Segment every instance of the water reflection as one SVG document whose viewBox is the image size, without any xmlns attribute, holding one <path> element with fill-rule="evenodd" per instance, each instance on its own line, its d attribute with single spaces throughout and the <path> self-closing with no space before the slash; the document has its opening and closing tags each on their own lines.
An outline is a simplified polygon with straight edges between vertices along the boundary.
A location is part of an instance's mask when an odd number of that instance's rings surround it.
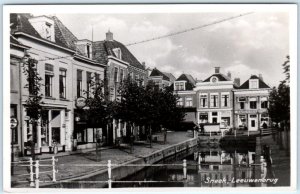
<svg viewBox="0 0 300 194">
<path fill-rule="evenodd" d="M 208 144 L 202 145 L 187 152 L 180 153 L 173 157 L 168 158 L 161 162 L 167 164 L 174 163 L 181 164 L 183 159 L 187 159 L 187 175 L 185 180 L 182 166 L 150 167 L 122 180 L 131 181 L 149 180 L 152 181 L 162 181 L 154 183 L 122 183 L 114 184 L 113 187 L 249 187 L 282 186 L 290 186 L 289 178 L 290 174 L 289 157 L 286 157 L 286 154 L 289 150 L 289 140 L 284 132 L 262 137 L 261 137 L 259 145 L 255 143 L 253 144 L 245 144 L 242 146 L 226 147 L 211 147 Z M 260 155 L 265 155 L 266 168 L 262 169 Z M 282 155 L 285 155 L 284 159 Z"/>
</svg>

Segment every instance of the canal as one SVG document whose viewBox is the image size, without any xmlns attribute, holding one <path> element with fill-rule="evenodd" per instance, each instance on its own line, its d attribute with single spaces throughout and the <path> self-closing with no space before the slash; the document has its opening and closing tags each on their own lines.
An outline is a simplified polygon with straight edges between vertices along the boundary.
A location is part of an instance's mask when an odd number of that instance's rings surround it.
<svg viewBox="0 0 300 194">
<path fill-rule="evenodd" d="M 217 144 L 203 144 L 165 159 L 159 162 L 161 164 L 182 164 L 185 158 L 187 162 L 187 177 L 183 176 L 183 167 L 170 165 L 155 167 L 148 167 L 136 173 L 121 180 L 127 182 L 111 184 L 113 188 L 130 187 L 248 187 L 256 187 L 290 186 L 290 160 L 289 133 L 279 132 L 271 135 L 259 137 L 259 139 L 253 143 L 242 143 L 238 145 L 230 146 L 221 146 Z M 263 155 L 263 147 L 269 147 L 270 151 L 270 158 L 271 164 L 268 164 L 265 180 L 261 180 L 261 167 L 254 165 L 260 162 L 260 155 Z M 146 183 L 143 181 L 151 181 L 151 183 Z"/>
</svg>

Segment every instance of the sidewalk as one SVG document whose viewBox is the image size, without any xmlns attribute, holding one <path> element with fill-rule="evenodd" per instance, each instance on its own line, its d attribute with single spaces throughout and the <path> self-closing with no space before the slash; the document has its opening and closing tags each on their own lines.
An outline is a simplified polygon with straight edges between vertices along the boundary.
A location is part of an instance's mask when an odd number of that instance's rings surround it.
<svg viewBox="0 0 300 194">
<path fill-rule="evenodd" d="M 185 132 L 168 132 L 167 137 L 167 144 L 157 143 L 153 143 L 151 148 L 147 145 L 134 145 L 132 154 L 130 154 L 130 149 L 126 149 L 110 148 L 102 149 L 100 154 L 98 154 L 99 161 L 97 163 L 97 158 L 95 150 L 89 150 L 65 153 L 60 153 L 56 155 L 58 167 L 57 166 L 58 172 L 56 175 L 56 180 L 61 180 L 78 177 L 91 173 L 102 170 L 108 168 L 104 166 L 102 167 L 93 166 L 92 164 L 107 164 L 107 161 L 110 159 L 112 164 L 120 164 L 138 158 L 140 158 L 156 151 L 164 148 L 187 140 L 192 138 Z M 17 181 L 28 181 L 30 177 L 29 176 L 17 176 L 23 174 L 29 174 L 29 167 L 16 166 L 18 167 L 14 167 L 14 174 L 12 177 L 12 187 L 29 187 L 29 183 L 19 182 Z M 48 173 L 40 173 L 40 181 L 52 181 L 52 167 L 40 167 L 40 172 L 47 171 L 51 171 Z M 77 167 L 71 164 L 89 164 L 92 166 L 82 167 Z M 44 154 L 46 155 L 39 156 L 39 158 L 50 158 L 54 154 Z M 41 161 L 40 164 L 51 164 L 51 161 Z"/>
</svg>

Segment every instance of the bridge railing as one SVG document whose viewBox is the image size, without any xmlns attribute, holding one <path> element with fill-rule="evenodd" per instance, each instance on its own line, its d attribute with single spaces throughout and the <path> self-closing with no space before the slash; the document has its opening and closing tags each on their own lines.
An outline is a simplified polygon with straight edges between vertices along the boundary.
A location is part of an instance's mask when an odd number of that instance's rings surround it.
<svg viewBox="0 0 300 194">
<path fill-rule="evenodd" d="M 163 167 L 174 166 L 181 167 L 183 171 L 183 179 L 186 180 L 188 176 L 187 175 L 188 166 L 198 166 L 199 173 L 206 170 L 201 168 L 206 164 L 203 164 L 199 156 L 197 164 L 187 164 L 187 161 L 184 159 L 182 163 L 164 164 L 112 164 L 110 159 L 106 164 L 57 164 L 58 160 L 54 156 L 50 159 L 38 160 L 33 161 L 31 158 L 29 161 L 16 162 L 12 162 L 12 165 L 19 166 L 29 167 L 30 171 L 28 174 L 19 174 L 14 176 L 30 176 L 29 185 L 31 187 L 39 188 L 41 183 L 78 183 L 82 184 L 89 183 L 103 183 L 108 184 L 108 188 L 112 188 L 112 183 L 147 183 L 180 182 L 184 181 L 158 181 L 148 180 L 134 181 L 116 180 L 112 180 L 112 167 L 119 167 L 123 166 L 128 167 Z M 106 167 L 108 176 L 107 180 L 101 181 L 88 181 L 78 180 L 80 181 L 72 180 L 73 181 L 67 180 L 57 180 L 56 175 L 58 166 L 65 167 L 69 166 L 82 167 L 89 167 L 93 166 L 102 167 Z M 259 164 L 249 164 L 247 167 L 260 166 L 261 178 L 266 178 L 267 169 L 267 165 L 265 160 L 262 155 Z M 40 180 L 40 174 L 43 173 L 52 174 L 52 181 Z M 53 169 L 50 171 L 42 170 L 43 167 L 50 167 Z M 43 162 L 48 162 L 51 161 L 51 164 L 46 164 Z M 235 166 L 244 166 L 239 164 L 238 164 Z M 25 181 L 15 181 L 18 182 L 27 182 Z"/>
</svg>

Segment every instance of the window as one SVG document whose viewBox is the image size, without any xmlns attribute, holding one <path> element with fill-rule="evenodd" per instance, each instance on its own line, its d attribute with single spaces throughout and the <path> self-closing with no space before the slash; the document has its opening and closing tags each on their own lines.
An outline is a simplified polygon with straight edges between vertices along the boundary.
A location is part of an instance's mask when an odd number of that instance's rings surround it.
<svg viewBox="0 0 300 194">
<path fill-rule="evenodd" d="M 114 49 L 113 50 L 113 51 L 115 55 L 118 59 L 121 59 L 122 57 L 122 53 L 120 48 L 116 48 Z"/>
<path fill-rule="evenodd" d="M 183 99 L 181 98 L 179 98 L 177 102 L 178 107 L 179 106 L 183 106 Z"/>
<path fill-rule="evenodd" d="M 250 104 L 250 109 L 257 109 L 257 98 L 255 97 L 251 97 L 253 98 L 249 98 Z"/>
<path fill-rule="evenodd" d="M 218 102 L 219 98 L 218 100 L 219 96 L 218 94 L 210 94 L 210 107 L 218 107 L 219 105 L 219 100 Z"/>
<path fill-rule="evenodd" d="M 200 107 L 205 108 L 209 107 L 208 106 L 208 98 L 207 100 L 208 96 L 209 95 L 202 93 L 200 95 Z"/>
<path fill-rule="evenodd" d="M 87 47 L 87 57 L 90 58 L 91 58 L 90 53 L 90 45 L 88 43 L 86 49 Z"/>
<path fill-rule="evenodd" d="M 250 109 L 256 109 L 257 107 L 257 102 L 255 101 L 250 101 Z"/>
<path fill-rule="evenodd" d="M 14 128 L 12 128 L 11 131 L 11 143 L 13 144 L 17 144 L 18 142 L 18 133 L 17 129 L 19 128 L 16 127 Z M 11 104 L 10 107 L 10 116 L 17 119 L 17 105 L 13 104 Z"/>
<path fill-rule="evenodd" d="M 186 107 L 192 107 L 193 105 L 193 101 L 192 97 L 186 97 L 185 102 Z"/>
<path fill-rule="evenodd" d="M 66 69 L 61 68 L 59 71 L 59 92 L 60 98 L 66 99 Z"/>
<path fill-rule="evenodd" d="M 266 108 L 264 109 L 268 108 L 268 101 L 262 101 L 261 104 L 261 108 Z"/>
<path fill-rule="evenodd" d="M 255 80 L 249 80 L 249 88 L 252 89 L 257 89 L 258 87 L 258 80 L 257 79 Z"/>
<path fill-rule="evenodd" d="M 53 65 L 47 64 L 45 64 L 45 96 L 47 97 L 51 97 L 52 95 L 52 85 L 54 73 L 53 72 Z"/>
<path fill-rule="evenodd" d="M 222 107 L 229 107 L 229 94 L 222 94 L 222 98 L 221 96 L 222 100 Z"/>
<path fill-rule="evenodd" d="M 268 108 L 268 101 L 267 97 L 262 97 L 260 98 L 261 102 L 261 108 L 266 108 L 264 109 Z"/>
<path fill-rule="evenodd" d="M 96 84 L 99 84 L 100 82 L 100 74 L 96 73 L 95 74 L 95 80 Z"/>
<path fill-rule="evenodd" d="M 185 90 L 185 83 L 183 82 L 175 82 L 175 90 L 179 91 L 180 90 Z"/>
<path fill-rule="evenodd" d="M 81 97 L 82 95 L 82 70 L 77 70 L 77 97 Z"/>
<path fill-rule="evenodd" d="M 87 99 L 90 95 L 91 89 L 91 83 L 92 79 L 91 72 L 86 72 L 86 88 L 87 86 L 86 90 L 87 89 L 86 93 L 87 95 Z"/>
<path fill-rule="evenodd" d="M 114 82 L 118 82 L 118 69 L 119 68 L 115 67 L 114 74 Z"/>
<path fill-rule="evenodd" d="M 212 112 L 212 123 L 218 123 L 218 112 Z"/>
<path fill-rule="evenodd" d="M 133 80 L 134 76 L 133 72 L 132 72 L 128 75 L 130 76 L 130 80 Z"/>
<path fill-rule="evenodd" d="M 208 121 L 208 113 L 200 113 L 199 116 L 200 123 L 207 123 Z"/>
<path fill-rule="evenodd" d="M 120 69 L 120 81 L 121 83 L 124 79 L 124 69 Z"/>
<path fill-rule="evenodd" d="M 240 102 L 240 109 L 244 109 L 245 107 L 245 102 Z"/>
<path fill-rule="evenodd" d="M 45 28 L 46 34 L 46 39 L 51 41 L 52 37 L 51 36 L 51 27 L 52 25 L 51 24 L 46 22 L 46 30 Z"/>
</svg>

